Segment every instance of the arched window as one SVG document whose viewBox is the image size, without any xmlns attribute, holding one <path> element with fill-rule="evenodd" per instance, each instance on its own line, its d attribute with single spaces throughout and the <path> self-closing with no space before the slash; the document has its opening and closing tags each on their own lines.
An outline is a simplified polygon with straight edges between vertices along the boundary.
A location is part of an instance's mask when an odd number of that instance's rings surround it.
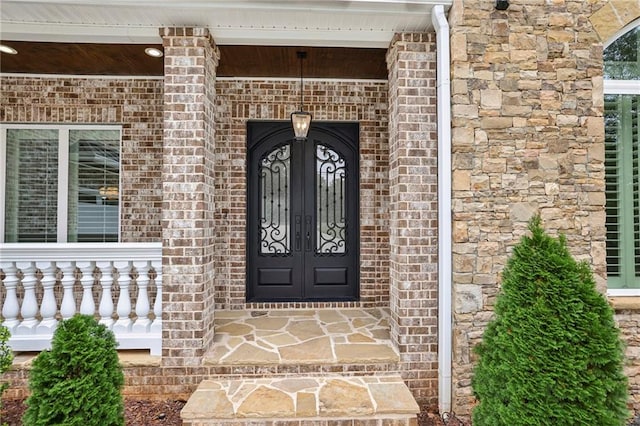
<svg viewBox="0 0 640 426">
<path fill-rule="evenodd" d="M 605 165 L 607 274 L 609 295 L 640 295 L 640 27 L 639 22 L 636 22 L 606 47 L 604 51 L 604 79 Z"/>
</svg>

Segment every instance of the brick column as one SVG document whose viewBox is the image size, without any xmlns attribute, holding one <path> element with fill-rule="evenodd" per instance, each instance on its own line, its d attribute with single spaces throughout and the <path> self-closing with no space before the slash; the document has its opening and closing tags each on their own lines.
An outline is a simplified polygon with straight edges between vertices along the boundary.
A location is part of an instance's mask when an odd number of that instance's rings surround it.
<svg viewBox="0 0 640 426">
<path fill-rule="evenodd" d="M 163 243 L 163 363 L 169 366 L 199 366 L 200 359 L 213 340 L 214 274 L 214 207 L 213 198 L 214 130 L 215 72 L 219 55 L 207 29 L 177 28 L 161 29 L 165 56 L 163 166 L 163 206 L 162 221 Z"/>
<path fill-rule="evenodd" d="M 404 377 L 419 403 L 433 403 L 437 402 L 437 213 L 437 163 L 435 45 L 435 34 L 401 34 L 396 36 L 387 54 L 389 74 L 389 145 L 390 213 L 390 301 L 392 338 L 399 349 Z"/>
</svg>

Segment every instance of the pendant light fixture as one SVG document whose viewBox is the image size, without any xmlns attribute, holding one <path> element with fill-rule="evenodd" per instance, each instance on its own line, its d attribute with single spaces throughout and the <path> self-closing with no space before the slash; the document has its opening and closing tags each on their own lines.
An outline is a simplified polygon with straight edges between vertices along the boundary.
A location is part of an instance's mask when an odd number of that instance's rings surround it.
<svg viewBox="0 0 640 426">
<path fill-rule="evenodd" d="M 298 51 L 297 56 L 300 61 L 300 108 L 298 111 L 291 113 L 291 120 L 294 133 L 296 140 L 306 140 L 311 122 L 312 118 L 311 113 L 304 111 L 303 102 L 303 61 L 306 57 L 307 53 L 303 51 Z"/>
</svg>

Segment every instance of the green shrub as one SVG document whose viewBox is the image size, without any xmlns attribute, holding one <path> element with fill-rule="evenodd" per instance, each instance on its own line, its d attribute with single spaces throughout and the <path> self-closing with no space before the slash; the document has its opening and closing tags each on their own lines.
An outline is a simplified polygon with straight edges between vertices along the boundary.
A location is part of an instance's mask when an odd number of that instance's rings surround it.
<svg viewBox="0 0 640 426">
<path fill-rule="evenodd" d="M 116 349 L 117 344 L 113 333 L 90 316 L 77 315 L 60 323 L 54 335 L 51 350 L 42 352 L 34 361 L 29 380 L 31 395 L 26 401 L 27 407 L 23 420 L 25 426 L 57 425 L 116 426 L 124 425 L 124 403 L 120 392 L 124 379 Z"/>
<path fill-rule="evenodd" d="M 11 367 L 13 359 L 13 353 L 11 349 L 7 343 L 10 337 L 10 333 L 8 329 L 0 323 L 0 375 L 6 371 Z M 8 383 L 0 383 L 0 398 L 4 390 L 8 387 Z M 2 406 L 2 402 L 0 399 L 0 409 Z"/>
<path fill-rule="evenodd" d="M 530 236 L 523 237 L 508 261 L 502 277 L 502 288 L 495 305 L 495 316 L 486 329 L 482 343 L 476 349 L 479 358 L 472 382 L 474 393 L 479 402 L 473 412 L 473 426 L 532 425 L 580 425 L 617 426 L 624 425 L 629 414 L 627 408 L 627 380 L 623 372 L 623 347 L 613 317 L 613 312 L 605 299 L 595 288 L 595 281 L 587 263 L 578 263 L 570 256 L 564 237 L 555 239 L 547 235 L 541 227 L 539 217 L 534 217 L 529 224 Z"/>
</svg>

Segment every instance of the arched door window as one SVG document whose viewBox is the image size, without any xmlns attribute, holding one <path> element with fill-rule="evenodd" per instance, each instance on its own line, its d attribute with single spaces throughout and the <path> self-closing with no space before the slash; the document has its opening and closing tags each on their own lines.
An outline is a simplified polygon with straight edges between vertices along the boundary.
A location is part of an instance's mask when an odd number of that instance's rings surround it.
<svg viewBox="0 0 640 426">
<path fill-rule="evenodd" d="M 604 78 L 605 166 L 607 275 L 608 279 L 608 294 L 613 295 L 640 295 L 640 26 L 637 22 L 604 49 Z"/>
</svg>

